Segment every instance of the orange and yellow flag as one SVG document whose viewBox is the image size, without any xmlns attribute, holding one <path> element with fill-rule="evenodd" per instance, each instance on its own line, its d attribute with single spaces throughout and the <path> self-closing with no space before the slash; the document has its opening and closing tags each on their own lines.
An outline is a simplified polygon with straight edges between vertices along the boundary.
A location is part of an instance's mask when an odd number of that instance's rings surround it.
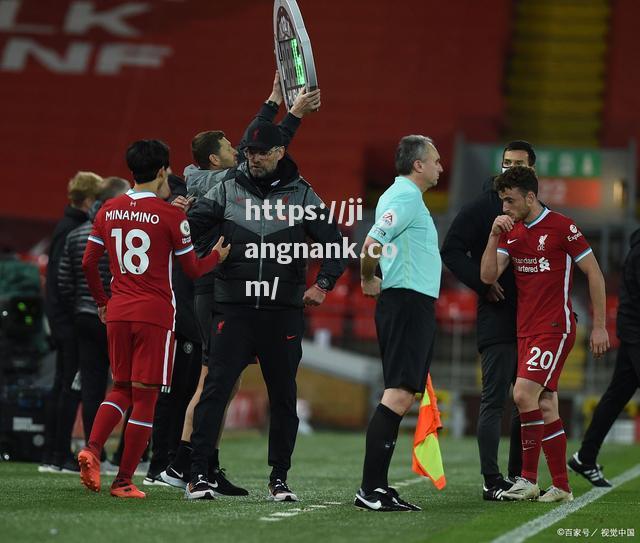
<svg viewBox="0 0 640 543">
<path fill-rule="evenodd" d="M 422 397 L 416 429 L 414 436 L 414 442 L 412 460 L 412 470 L 420 475 L 430 478 L 437 489 L 441 490 L 446 486 L 446 482 L 437 432 L 442 426 L 435 394 L 433 389 L 430 375 L 428 375 L 425 392 Z"/>
</svg>

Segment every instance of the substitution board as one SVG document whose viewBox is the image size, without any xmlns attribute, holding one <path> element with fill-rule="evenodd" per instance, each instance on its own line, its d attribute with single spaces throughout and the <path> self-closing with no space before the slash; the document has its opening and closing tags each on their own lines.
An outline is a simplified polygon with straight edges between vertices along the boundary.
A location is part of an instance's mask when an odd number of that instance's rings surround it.
<svg viewBox="0 0 640 543">
<path fill-rule="evenodd" d="M 274 0 L 274 35 L 276 60 L 285 103 L 288 109 L 290 109 L 300 89 L 306 86 L 309 91 L 316 90 L 318 84 L 311 44 L 301 13 L 295 0 Z"/>
</svg>

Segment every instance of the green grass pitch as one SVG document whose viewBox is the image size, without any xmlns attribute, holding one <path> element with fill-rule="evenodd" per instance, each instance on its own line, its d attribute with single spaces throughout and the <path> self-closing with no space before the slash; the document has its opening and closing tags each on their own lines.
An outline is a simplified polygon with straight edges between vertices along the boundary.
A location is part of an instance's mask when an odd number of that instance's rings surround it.
<svg viewBox="0 0 640 543">
<path fill-rule="evenodd" d="M 390 474 L 390 483 L 403 483 L 399 489 L 403 497 L 422 506 L 421 513 L 373 513 L 358 510 L 351 504 L 360 479 L 364 444 L 364 434 L 318 432 L 298 439 L 288 483 L 301 499 L 298 503 L 274 503 L 266 500 L 266 484 L 269 471 L 266 462 L 266 437 L 256 434 L 230 434 L 222 441 L 221 458 L 231 480 L 251 489 L 247 498 L 220 498 L 213 501 L 187 502 L 176 488 L 142 487 L 147 493 L 147 500 L 121 500 L 109 497 L 108 490 L 112 477 L 103 477 L 103 491 L 97 495 L 85 490 L 75 475 L 38 474 L 35 464 L 0 462 L 0 542 L 131 543 L 194 541 L 302 543 L 316 541 L 362 543 L 388 542 L 475 542 L 490 541 L 558 507 L 539 503 L 486 502 L 481 499 L 481 481 L 475 439 L 442 439 L 441 443 L 448 486 L 438 492 L 429 481 L 419 479 L 410 469 L 411 436 L 405 433 L 399 438 Z M 558 536 L 558 530 L 588 529 L 596 534 L 590 540 L 600 540 L 604 529 L 635 529 L 635 537 L 619 536 L 615 540 L 640 540 L 640 480 L 638 476 L 534 536 L 531 541 L 579 540 L 585 536 Z M 640 463 L 640 446 L 606 445 L 603 449 L 600 460 L 606 466 L 605 473 L 611 479 Z M 584 479 L 572 474 L 570 480 L 576 498 L 592 488 Z M 551 483 L 543 456 L 540 463 L 541 487 Z M 503 441 L 501 451 L 503 468 L 508 443 Z M 576 450 L 577 442 L 569 445 L 568 454 Z"/>
</svg>

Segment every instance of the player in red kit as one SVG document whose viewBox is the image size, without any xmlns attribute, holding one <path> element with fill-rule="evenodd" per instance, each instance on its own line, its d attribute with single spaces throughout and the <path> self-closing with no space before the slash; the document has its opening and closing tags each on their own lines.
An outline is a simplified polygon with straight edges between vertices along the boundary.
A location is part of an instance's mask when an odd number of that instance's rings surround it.
<svg viewBox="0 0 640 543">
<path fill-rule="evenodd" d="M 543 502 L 573 501 L 566 469 L 566 438 L 558 410 L 557 384 L 563 365 L 575 341 L 576 322 L 570 299 L 574 263 L 586 274 L 594 313 L 590 345 L 593 355 L 599 358 L 610 346 L 605 324 L 605 284 L 598 263 L 587 241 L 572 220 L 543 206 L 537 199 L 538 181 L 533 169 L 525 167 L 512 167 L 495 179 L 495 187 L 503 203 L 504 214 L 495 219 L 481 262 L 481 278 L 484 283 L 493 284 L 510 263 L 514 269 L 518 295 L 517 310 L 518 370 L 513 395 L 520 414 L 523 464 L 521 476 L 502 496 L 513 500 L 536 499 Z M 537 482 L 537 470 L 541 448 L 545 453 L 553 484 L 541 497 Z"/>
<path fill-rule="evenodd" d="M 145 494 L 132 483 L 132 477 L 151 435 L 154 410 L 160 386 L 170 386 L 174 351 L 175 301 L 171 284 L 173 257 L 177 256 L 184 271 L 193 279 L 209 271 L 226 258 L 231 246 L 222 247 L 223 237 L 207 257 L 197 260 L 191 241 L 189 224 L 183 210 L 164 201 L 171 194 L 168 183 L 169 167 L 169 148 L 159 140 L 142 140 L 131 144 L 125 158 L 136 182 L 132 190 L 107 202 L 96 215 L 83 260 L 83 266 L 91 292 L 98 305 L 100 317 L 107 326 L 110 362 L 114 386 L 98 410 L 87 446 L 78 455 L 82 483 L 92 491 L 100 491 L 100 457 L 104 443 L 130 406 L 132 410 L 125 432 L 125 446 L 118 474 L 111 488 L 111 495 L 118 497 L 144 498 Z M 98 270 L 98 259 L 107 250 L 112 274 L 111 298 L 106 297 Z"/>
</svg>

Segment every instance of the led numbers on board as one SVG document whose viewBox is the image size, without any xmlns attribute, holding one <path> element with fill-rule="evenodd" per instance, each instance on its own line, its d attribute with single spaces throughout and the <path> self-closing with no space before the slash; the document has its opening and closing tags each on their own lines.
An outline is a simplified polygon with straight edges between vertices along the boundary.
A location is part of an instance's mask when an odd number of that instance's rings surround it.
<svg viewBox="0 0 640 543">
<path fill-rule="evenodd" d="M 292 55 L 294 63 L 296 74 L 296 81 L 297 85 L 304 85 L 305 83 L 304 63 L 303 58 L 298 48 L 297 38 L 292 38 L 291 43 Z"/>
</svg>

